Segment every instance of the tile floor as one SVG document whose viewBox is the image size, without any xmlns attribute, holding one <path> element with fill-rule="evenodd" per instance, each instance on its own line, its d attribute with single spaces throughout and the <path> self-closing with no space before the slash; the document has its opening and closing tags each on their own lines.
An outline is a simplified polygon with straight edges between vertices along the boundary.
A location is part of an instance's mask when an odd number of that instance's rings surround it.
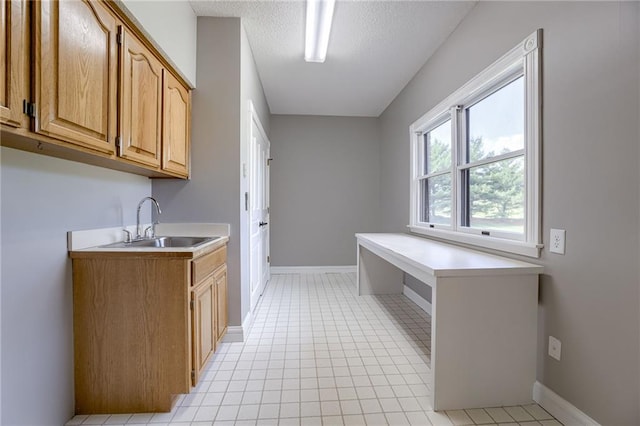
<svg viewBox="0 0 640 426">
<path fill-rule="evenodd" d="M 508 425 L 561 425 L 536 403 L 520 406 L 434 412 L 429 402 L 430 317 L 416 305 L 403 296 L 356 296 L 355 274 L 284 274 L 273 276 L 256 311 L 253 325 L 245 343 L 223 343 L 210 362 L 197 387 L 188 395 L 182 397 L 172 413 L 75 416 L 67 425 L 207 425 L 425 425 L 503 424 Z"/>
</svg>

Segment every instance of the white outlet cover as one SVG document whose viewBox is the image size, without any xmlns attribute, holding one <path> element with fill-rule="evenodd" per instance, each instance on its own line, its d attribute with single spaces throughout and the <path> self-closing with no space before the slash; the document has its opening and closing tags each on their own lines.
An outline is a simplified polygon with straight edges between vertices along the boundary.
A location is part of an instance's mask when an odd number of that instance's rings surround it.
<svg viewBox="0 0 640 426">
<path fill-rule="evenodd" d="M 549 248 L 550 252 L 560 254 L 565 254 L 565 241 L 566 231 L 559 229 L 550 229 L 550 233 Z"/>
<path fill-rule="evenodd" d="M 559 361 L 560 361 L 561 357 L 561 342 L 556 338 L 550 335 L 549 337 L 548 352 L 549 356 Z"/>
</svg>

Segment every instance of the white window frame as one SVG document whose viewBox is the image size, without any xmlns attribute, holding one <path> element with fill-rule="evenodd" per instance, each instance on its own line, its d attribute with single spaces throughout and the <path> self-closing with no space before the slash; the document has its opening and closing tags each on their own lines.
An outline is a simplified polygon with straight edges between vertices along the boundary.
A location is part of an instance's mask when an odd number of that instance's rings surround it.
<svg viewBox="0 0 640 426">
<path fill-rule="evenodd" d="M 541 50 L 542 30 L 539 29 L 429 111 L 410 126 L 411 148 L 410 231 L 431 237 L 532 257 L 539 257 L 541 247 L 541 154 Z M 524 150 L 504 154 L 505 159 L 524 155 L 525 169 L 525 226 L 524 235 L 492 230 L 486 236 L 487 230 L 462 226 L 461 217 L 462 171 L 479 162 L 463 162 L 466 145 L 466 109 L 520 77 L 524 76 L 524 114 Z M 422 139 L 423 135 L 451 118 L 452 137 L 451 148 L 452 205 L 451 224 L 420 222 L 420 181 L 425 178 L 421 167 L 424 160 Z M 503 156 L 495 156 L 486 162 L 494 162 Z"/>
</svg>

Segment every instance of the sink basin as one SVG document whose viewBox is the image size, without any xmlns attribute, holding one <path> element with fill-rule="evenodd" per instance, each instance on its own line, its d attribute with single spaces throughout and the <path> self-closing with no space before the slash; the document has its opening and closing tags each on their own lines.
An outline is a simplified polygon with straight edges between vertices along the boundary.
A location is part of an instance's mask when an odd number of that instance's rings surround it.
<svg viewBox="0 0 640 426">
<path fill-rule="evenodd" d="M 222 237 L 181 237 L 173 236 L 171 237 L 159 237 L 152 239 L 134 241 L 129 243 L 121 242 L 100 246 L 103 248 L 138 248 L 142 247 L 159 248 L 182 248 L 198 246 L 202 244 L 220 239 Z"/>
</svg>

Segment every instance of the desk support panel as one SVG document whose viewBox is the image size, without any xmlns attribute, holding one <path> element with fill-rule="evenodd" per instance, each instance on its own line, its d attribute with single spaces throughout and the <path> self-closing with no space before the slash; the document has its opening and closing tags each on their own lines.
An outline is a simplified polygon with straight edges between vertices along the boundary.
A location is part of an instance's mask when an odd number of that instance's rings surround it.
<svg viewBox="0 0 640 426">
<path fill-rule="evenodd" d="M 531 402 L 536 369 L 538 275 L 511 276 L 465 277 L 439 278 L 433 290 L 432 335 L 431 359 L 433 400 L 434 409 L 439 410 L 527 404 Z"/>
<path fill-rule="evenodd" d="M 402 294 L 404 286 L 403 281 L 403 272 L 399 269 L 362 246 L 358 245 L 358 295 L 365 295 Z"/>
</svg>

